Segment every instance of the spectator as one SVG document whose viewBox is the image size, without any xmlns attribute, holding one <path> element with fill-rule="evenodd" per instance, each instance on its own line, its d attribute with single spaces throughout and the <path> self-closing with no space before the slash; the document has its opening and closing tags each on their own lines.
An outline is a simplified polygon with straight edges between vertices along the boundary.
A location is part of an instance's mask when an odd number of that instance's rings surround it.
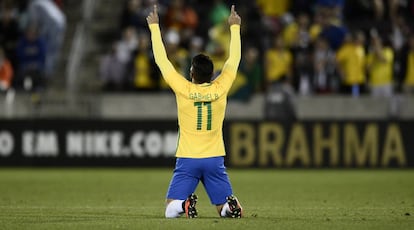
<svg viewBox="0 0 414 230">
<path fill-rule="evenodd" d="M 122 31 L 129 27 L 135 27 L 138 33 L 145 32 L 147 32 L 147 23 L 145 19 L 147 14 L 143 7 L 143 0 L 128 0 L 126 3 L 122 13 L 121 14 L 121 29 Z"/>
<path fill-rule="evenodd" d="M 29 26 L 25 34 L 19 41 L 17 47 L 17 55 L 19 64 L 18 69 L 18 84 L 19 86 L 23 85 L 23 81 L 33 82 L 29 85 L 33 85 L 37 89 L 45 87 L 45 70 L 46 50 L 46 46 L 45 41 L 38 34 L 36 26 Z"/>
<path fill-rule="evenodd" d="M 224 4 L 222 0 L 214 0 L 213 6 L 211 10 L 210 11 L 209 18 L 212 25 L 213 26 L 215 26 L 222 23 L 222 22 L 227 20 L 229 13 L 230 13 L 227 6 Z"/>
<path fill-rule="evenodd" d="M 187 46 L 191 38 L 194 34 L 195 29 L 198 24 L 198 18 L 196 13 L 192 7 L 187 4 L 185 4 L 185 0 L 173 0 L 170 6 L 167 10 L 165 17 L 165 24 L 167 28 L 175 30 L 180 33 L 181 42 Z"/>
<path fill-rule="evenodd" d="M 406 43 L 406 38 L 409 37 L 409 27 L 406 22 L 404 17 L 401 15 L 397 15 L 392 21 L 391 35 L 390 36 L 393 48 L 397 53 L 401 51 L 402 46 Z"/>
<path fill-rule="evenodd" d="M 231 95 L 230 99 L 238 100 L 243 101 L 248 101 L 252 97 L 255 92 L 258 92 L 262 85 L 262 68 L 259 59 L 259 52 L 256 47 L 250 46 L 244 52 L 244 58 L 243 58 L 239 68 L 239 72 L 237 77 L 229 93 Z"/>
<path fill-rule="evenodd" d="M 65 16 L 59 8 L 53 1 L 49 0 L 32 0 L 28 7 L 28 11 L 29 21 L 34 24 L 38 27 L 40 36 L 44 38 L 47 45 L 47 51 L 45 67 L 47 77 L 51 77 L 55 70 L 57 60 L 58 62 L 61 47 L 63 42 L 66 24 L 66 20 Z"/>
<path fill-rule="evenodd" d="M 102 82 L 102 89 L 109 91 L 119 90 L 123 89 L 124 84 L 124 80 L 123 76 L 125 75 L 125 64 L 121 62 L 117 56 L 117 45 L 113 44 L 109 53 L 103 56 L 100 61 L 99 70 L 100 79 Z"/>
<path fill-rule="evenodd" d="M 241 1 L 237 7 L 246 20 L 245 25 L 241 31 L 245 44 L 253 44 L 262 56 L 256 58 L 266 64 L 262 67 L 264 81 L 271 84 L 286 83 L 286 80 L 303 94 L 314 92 L 321 94 L 341 91 L 349 93 L 354 89 L 357 95 L 364 90 L 367 71 L 366 64 L 371 58 L 365 59 L 364 41 L 355 37 L 362 37 L 353 33 L 351 42 L 347 37 L 348 29 L 366 31 L 373 27 L 390 39 L 395 57 L 394 68 L 402 86 L 410 65 L 405 65 L 405 59 L 409 60 L 408 49 L 404 49 L 403 44 L 407 44 L 409 27 L 414 7 L 413 1 L 387 0 L 284 0 L 278 1 L 256 0 L 254 1 Z M 160 21 L 166 29 L 166 48 L 171 50 L 171 54 L 179 71 L 188 78 L 189 59 L 195 54 L 205 52 L 209 54 L 215 65 L 215 70 L 220 70 L 228 54 L 228 46 L 229 32 L 225 20 L 228 14 L 227 2 L 222 0 L 206 1 L 184 0 L 123 0 L 126 2 L 121 24 L 122 29 L 134 27 L 138 34 L 148 33 L 144 15 L 148 14 L 154 3 L 158 3 L 160 10 Z M 149 79 L 156 80 L 155 85 L 164 85 L 162 79 L 158 82 L 158 74 L 147 74 L 147 59 L 151 59 L 151 55 L 144 57 L 144 48 L 137 42 L 139 49 L 132 57 L 128 45 L 116 49 L 117 55 L 129 69 L 127 73 L 128 80 L 140 90 L 152 89 Z M 241 91 L 249 79 L 246 75 L 255 68 L 248 68 L 247 72 L 240 71 L 240 81 L 236 92 Z M 282 48 L 276 49 L 272 45 L 275 41 L 275 35 L 282 36 Z M 297 19 L 291 24 L 287 24 L 293 14 Z M 241 70 L 247 62 L 243 60 L 240 65 Z M 372 83 L 371 73 L 367 79 Z M 288 86 L 283 84 L 278 90 Z M 371 72 L 375 65 L 371 63 Z M 137 77 L 143 73 L 146 77 Z M 250 52 L 250 47 L 243 52 Z M 185 21 L 186 15 L 191 17 Z M 206 42 L 205 47 L 202 41 Z"/>
<path fill-rule="evenodd" d="M 150 41 L 147 34 L 141 34 L 139 37 L 139 43 L 137 51 L 133 60 L 133 71 L 134 79 L 133 77 L 134 88 L 140 91 L 148 91 L 158 89 L 158 84 L 159 78 L 156 66 L 153 57 L 151 50 L 149 49 L 150 45 Z"/>
<path fill-rule="evenodd" d="M 322 30 L 323 17 L 319 11 L 317 11 L 314 15 L 310 26 L 309 31 L 311 42 L 314 42 L 319 36 Z"/>
<path fill-rule="evenodd" d="M 287 12 L 288 12 L 289 9 L 291 5 L 291 1 L 289 0 L 270 1 L 266 0 L 256 0 L 257 3 L 262 10 L 263 14 L 267 17 L 271 17 L 276 18 L 281 16 Z"/>
<path fill-rule="evenodd" d="M 348 94 L 352 93 L 354 96 L 358 96 L 363 89 L 365 81 L 365 52 L 363 44 L 364 44 L 364 37 L 363 32 L 359 31 L 351 35 L 348 35 L 345 42 L 338 51 L 336 55 L 336 58 L 338 70 L 342 78 L 341 92 Z"/>
<path fill-rule="evenodd" d="M 406 45 L 409 43 L 410 33 L 410 26 L 408 22 L 407 24 L 407 19 L 402 15 L 396 15 L 392 20 L 391 30 L 390 33 L 386 33 L 386 35 L 389 35 L 394 53 L 394 74 L 397 79 L 398 85 L 397 89 L 401 92 L 402 81 L 404 78 L 403 74 L 406 72 L 404 68 L 406 63 L 405 63 L 407 55 L 409 49 Z"/>
<path fill-rule="evenodd" d="M 294 61 L 293 76 L 292 80 L 290 80 L 292 85 L 294 85 L 298 90 L 301 95 L 307 95 L 311 94 L 312 90 L 313 63 L 311 61 L 311 54 L 306 51 L 300 50 L 294 53 Z"/>
<path fill-rule="evenodd" d="M 309 51 L 311 39 L 310 34 L 310 26 L 309 19 L 308 15 L 304 13 L 300 13 L 295 21 L 286 26 L 283 31 L 283 35 L 285 43 L 289 47 L 293 54 L 294 58 L 294 78 L 292 83 L 299 88 L 300 94 L 309 94 L 311 90 L 311 72 L 312 66 L 310 61 L 310 53 Z"/>
<path fill-rule="evenodd" d="M 118 62 L 123 65 L 122 70 L 123 68 L 122 74 L 123 74 L 124 74 L 128 64 L 132 59 L 132 55 L 135 50 L 136 50 L 138 45 L 138 41 L 136 31 L 134 27 L 128 27 L 124 29 L 121 40 L 119 40 L 116 44 L 115 54 Z M 120 78 L 125 79 L 123 75 Z"/>
<path fill-rule="evenodd" d="M 190 69 L 192 60 L 193 57 L 199 54 L 204 52 L 204 42 L 202 38 L 197 36 L 195 36 L 191 39 L 188 51 L 188 57 L 186 61 L 186 64 L 185 69 Z M 185 77 L 189 80 L 191 80 L 190 74 L 190 70 L 185 73 Z"/>
<path fill-rule="evenodd" d="M 7 91 L 11 86 L 13 75 L 13 71 L 12 66 L 10 62 L 5 55 L 5 54 L 4 50 L 0 47 L 0 92 Z"/>
<path fill-rule="evenodd" d="M 291 1 L 289 0 L 280 0 L 276 1 L 262 0 L 256 0 L 257 3 L 260 8 L 262 13 L 264 16 L 264 22 L 267 28 L 273 32 L 274 33 L 276 33 L 280 31 L 281 27 L 280 17 L 286 13 L 287 13 L 290 7 Z"/>
<path fill-rule="evenodd" d="M 306 49 L 309 47 L 310 41 L 310 30 L 309 32 L 310 27 L 309 16 L 306 14 L 302 13 L 300 14 L 299 14 L 296 21 L 291 23 L 287 25 L 283 31 L 284 42 L 288 47 L 298 49 Z"/>
<path fill-rule="evenodd" d="M 264 111 L 265 115 L 265 119 L 271 120 L 276 119 L 286 120 L 287 119 L 295 119 L 295 113 L 292 102 L 294 95 L 292 84 L 292 70 L 293 58 L 292 54 L 285 46 L 281 35 L 274 37 L 274 46 L 265 52 L 265 82 L 266 86 Z"/>
<path fill-rule="evenodd" d="M 17 69 L 16 50 L 17 42 L 20 36 L 20 34 L 18 22 L 14 16 L 14 10 L 11 8 L 6 8 L 1 11 L 0 32 L 0 44 L 3 46 L 5 54 L 7 58 L 11 63 L 14 69 Z"/>
<path fill-rule="evenodd" d="M 292 74 L 292 66 L 293 58 L 291 52 L 285 47 L 282 36 L 276 36 L 274 40 L 274 47 L 266 51 L 265 56 L 265 72 L 267 85 L 284 82 L 285 81 L 290 81 Z"/>
<path fill-rule="evenodd" d="M 255 1 L 246 1 L 243 5 L 237 6 L 238 11 L 242 18 L 249 19 L 244 21 L 243 22 L 243 28 L 241 32 L 242 39 L 244 44 L 254 44 L 259 50 L 263 50 L 263 49 L 266 44 L 266 39 L 264 39 L 265 33 L 262 17 L 259 7 Z M 261 34 L 261 38 L 259 40 L 257 34 Z"/>
<path fill-rule="evenodd" d="M 313 88 L 315 93 L 322 94 L 331 93 L 336 92 L 338 84 L 339 84 L 336 78 L 335 73 L 335 54 L 333 50 L 329 46 L 328 42 L 323 38 L 321 37 L 316 40 L 315 45 L 313 56 L 314 73 L 313 84 Z"/>
<path fill-rule="evenodd" d="M 209 30 L 209 36 L 210 40 L 207 46 L 206 50 L 212 60 L 214 64 L 214 71 L 216 76 L 221 70 L 229 54 L 229 49 L 228 42 L 230 38 L 230 32 L 226 21 L 222 21 L 221 23 L 214 26 Z"/>
<path fill-rule="evenodd" d="M 323 10 L 327 10 L 330 11 L 332 19 L 332 20 L 337 21 L 341 21 L 343 16 L 343 12 L 345 5 L 345 0 L 316 0 L 316 6 L 322 8 Z"/>
<path fill-rule="evenodd" d="M 189 29 L 194 30 L 198 23 L 198 19 L 197 15 L 193 9 L 188 5 L 185 4 L 185 0 L 173 0 L 167 10 L 165 17 L 165 24 L 168 29 L 174 29 L 178 31 L 183 31 L 181 30 Z"/>
<path fill-rule="evenodd" d="M 332 12 L 331 9 L 321 9 L 321 13 L 320 11 L 321 17 L 321 24 L 322 28 L 321 29 L 320 36 L 323 36 L 329 43 L 332 49 L 336 51 L 341 47 L 347 33 L 347 29 L 342 25 L 337 23 L 336 20 L 335 16 Z"/>
<path fill-rule="evenodd" d="M 187 50 L 184 49 L 179 46 L 180 42 L 180 36 L 178 32 L 174 30 L 168 30 L 165 36 L 165 42 L 166 50 L 173 65 L 178 72 L 183 76 L 185 76 L 187 71 L 189 71 L 189 69 L 187 69 L 187 62 L 188 54 Z M 167 89 L 169 88 L 164 79 L 160 77 L 160 85 L 161 89 Z"/>
<path fill-rule="evenodd" d="M 411 35 L 409 39 L 408 48 L 408 50 L 404 58 L 405 58 L 403 67 L 404 72 L 403 91 L 408 94 L 414 94 L 414 35 Z"/>
<path fill-rule="evenodd" d="M 393 50 L 389 47 L 383 46 L 381 37 L 375 34 L 371 34 L 371 48 L 367 56 L 367 66 L 369 78 L 369 83 L 371 95 L 375 97 L 385 97 L 390 98 L 393 93 L 393 67 L 394 55 Z"/>
<path fill-rule="evenodd" d="M 132 56 L 133 52 L 137 49 L 138 43 L 136 32 L 134 27 L 131 26 L 124 29 L 121 39 L 113 44 L 113 46 L 109 54 L 105 55 L 100 62 L 100 75 L 103 82 L 103 88 L 107 90 L 120 90 L 125 88 L 126 79 L 127 75 L 127 68 L 132 60 Z"/>
</svg>

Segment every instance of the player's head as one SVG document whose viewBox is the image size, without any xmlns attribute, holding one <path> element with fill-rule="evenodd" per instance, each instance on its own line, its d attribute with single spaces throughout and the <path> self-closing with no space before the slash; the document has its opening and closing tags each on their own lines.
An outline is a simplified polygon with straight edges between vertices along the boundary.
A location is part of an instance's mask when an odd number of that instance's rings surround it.
<svg viewBox="0 0 414 230">
<path fill-rule="evenodd" d="M 192 60 L 192 66 L 191 64 L 190 74 L 193 81 L 193 82 L 198 84 L 207 83 L 211 81 L 213 74 L 213 63 L 209 57 L 205 55 L 201 54 L 197 54 L 199 55 L 194 56 Z"/>
</svg>

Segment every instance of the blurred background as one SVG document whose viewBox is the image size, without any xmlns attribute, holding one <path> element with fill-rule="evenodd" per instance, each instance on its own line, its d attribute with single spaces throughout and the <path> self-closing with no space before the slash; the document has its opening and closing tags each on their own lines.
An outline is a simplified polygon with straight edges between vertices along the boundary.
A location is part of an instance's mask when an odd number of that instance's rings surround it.
<svg viewBox="0 0 414 230">
<path fill-rule="evenodd" d="M 397 166 L 413 165 L 409 152 L 414 150 L 408 138 L 413 132 L 414 104 L 414 0 L 244 0 L 240 1 L 162 0 L 0 0 L 0 147 L 4 164 L 37 164 L 36 159 L 22 160 L 16 155 L 29 156 L 35 154 L 37 146 L 51 146 L 48 151 L 36 151 L 41 158 L 59 157 L 64 153 L 71 153 L 68 143 L 78 143 L 81 147 L 71 152 L 80 156 L 89 150 L 93 156 L 152 156 L 151 148 L 162 148 L 176 144 L 165 144 L 166 131 L 177 132 L 175 98 L 162 78 L 153 58 L 149 31 L 145 19 L 154 4 L 159 4 L 161 29 L 169 58 L 180 73 L 188 79 L 191 57 L 200 52 L 210 55 L 214 61 L 216 74 L 220 71 L 228 55 L 229 32 L 227 20 L 231 3 L 242 17 L 242 57 L 237 78 L 230 92 L 226 116 L 225 139 L 232 153 L 246 160 L 249 151 L 236 144 L 244 141 L 249 129 L 243 129 L 240 123 L 250 124 L 253 133 L 254 154 L 258 154 L 264 145 L 260 135 L 262 125 L 280 125 L 286 137 L 281 139 L 276 129 L 265 135 L 265 141 L 272 143 L 282 140 L 282 154 L 297 153 L 298 165 L 303 165 L 304 159 L 295 135 L 304 135 L 312 160 L 319 142 L 313 138 L 319 123 L 323 124 L 320 141 L 332 136 L 334 145 L 322 144 L 321 148 L 328 166 L 337 146 L 339 154 L 346 154 L 346 142 L 355 143 L 355 156 L 363 156 L 360 163 L 351 160 L 351 164 L 370 165 L 370 125 L 374 124 L 375 154 L 395 160 Z M 109 151 L 99 150 L 95 134 L 103 130 L 111 130 L 103 143 Z M 137 130 L 144 130 L 149 143 L 134 139 Z M 56 152 L 53 156 L 53 135 L 36 135 L 43 130 L 55 132 Z M 160 132 L 161 147 L 150 137 L 153 130 Z M 113 133 L 121 133 L 120 147 L 114 147 Z M 171 157 L 175 148 L 160 151 Z M 390 153 L 381 150 L 390 140 Z M 71 136 L 71 128 L 80 133 L 81 137 Z M 270 159 L 262 165 L 279 165 Z M 294 133 L 296 123 L 304 128 Z M 359 134 L 354 142 L 346 137 Z M 28 127 L 34 135 L 26 135 Z M 398 128 L 396 134 L 392 132 L 394 125 Z"/>
</svg>

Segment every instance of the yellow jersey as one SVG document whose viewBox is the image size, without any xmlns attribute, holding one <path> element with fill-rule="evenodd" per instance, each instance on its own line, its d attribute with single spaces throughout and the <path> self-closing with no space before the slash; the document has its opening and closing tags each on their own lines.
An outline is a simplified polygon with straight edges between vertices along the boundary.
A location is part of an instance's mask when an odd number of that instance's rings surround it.
<svg viewBox="0 0 414 230">
<path fill-rule="evenodd" d="M 142 53 L 139 53 L 135 58 L 134 62 L 135 70 L 134 83 L 137 88 L 151 88 L 155 87 L 155 82 L 152 80 L 150 71 L 151 65 L 148 56 Z"/>
<path fill-rule="evenodd" d="M 407 66 L 407 70 L 405 78 L 404 83 L 406 86 L 414 86 L 414 51 L 410 51 L 408 55 Z"/>
<path fill-rule="evenodd" d="M 394 54 L 392 49 L 388 47 L 384 47 L 382 50 L 382 54 L 384 58 L 384 60 L 380 60 L 373 52 L 369 53 L 367 57 L 367 65 L 370 66 L 369 73 L 371 86 L 375 86 L 388 85 L 392 83 L 393 71 L 393 64 Z"/>
<path fill-rule="evenodd" d="M 236 76 L 241 56 L 240 25 L 232 25 L 230 28 L 231 32 L 229 56 L 220 75 L 211 83 L 195 84 L 187 80 L 180 74 L 175 69 L 168 59 L 162 40 L 160 30 L 158 24 L 150 24 L 152 43 L 155 60 L 161 71 L 162 75 L 165 80 L 175 93 L 178 113 L 179 137 L 177 149 L 176 153 L 176 157 L 187 158 L 206 158 L 226 155 L 222 133 L 222 129 L 227 102 L 227 95 Z"/>
<path fill-rule="evenodd" d="M 275 81 L 279 81 L 282 76 L 286 76 L 290 71 L 291 65 L 292 67 L 293 57 L 289 50 L 282 50 L 282 51 L 274 49 L 273 49 L 266 51 L 265 58 L 266 64 L 267 66 L 265 74 L 266 74 L 266 80 L 271 81 L 269 82 Z"/>
<path fill-rule="evenodd" d="M 287 12 L 288 12 L 291 2 L 290 0 L 256 0 L 257 5 L 258 5 L 266 16 L 277 17 L 281 16 Z"/>
<path fill-rule="evenodd" d="M 347 43 L 342 46 L 338 51 L 336 57 L 337 60 L 344 73 L 344 78 L 343 82 L 347 85 L 362 84 L 365 82 L 365 52 L 363 46 L 358 46 L 354 44 Z"/>
</svg>

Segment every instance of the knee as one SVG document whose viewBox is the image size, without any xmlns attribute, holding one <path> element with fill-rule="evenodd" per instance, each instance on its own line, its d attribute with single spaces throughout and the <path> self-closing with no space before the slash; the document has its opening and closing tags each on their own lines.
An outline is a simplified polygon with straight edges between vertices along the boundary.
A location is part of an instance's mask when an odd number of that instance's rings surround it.
<svg viewBox="0 0 414 230">
<path fill-rule="evenodd" d="M 168 218 L 176 218 L 180 216 L 179 214 L 168 205 L 167 206 L 165 210 L 165 217 Z"/>
<path fill-rule="evenodd" d="M 165 211 L 165 217 L 168 218 L 175 218 L 180 217 L 181 214 L 173 204 L 172 206 L 171 202 L 167 202 L 166 208 Z"/>
</svg>

